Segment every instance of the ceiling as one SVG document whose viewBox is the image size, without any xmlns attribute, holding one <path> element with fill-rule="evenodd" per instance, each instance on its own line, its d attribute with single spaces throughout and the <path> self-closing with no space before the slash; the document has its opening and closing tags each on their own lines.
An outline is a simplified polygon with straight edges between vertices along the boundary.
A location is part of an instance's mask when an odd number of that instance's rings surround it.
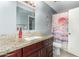
<svg viewBox="0 0 79 59">
<path fill-rule="evenodd" d="M 73 8 L 79 7 L 79 1 L 45 1 L 46 5 L 47 4 L 55 10 L 56 12 L 60 13 L 61 12 L 65 12 Z"/>
</svg>

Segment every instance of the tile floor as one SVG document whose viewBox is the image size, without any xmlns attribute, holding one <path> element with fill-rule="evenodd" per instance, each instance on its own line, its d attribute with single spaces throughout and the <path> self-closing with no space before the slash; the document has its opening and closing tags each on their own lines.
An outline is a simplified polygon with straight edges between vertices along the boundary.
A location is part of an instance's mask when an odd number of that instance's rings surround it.
<svg viewBox="0 0 79 59">
<path fill-rule="evenodd" d="M 78 57 L 65 51 L 61 49 L 60 54 L 61 52 L 60 56 L 55 56 L 54 54 L 54 57 Z"/>
</svg>

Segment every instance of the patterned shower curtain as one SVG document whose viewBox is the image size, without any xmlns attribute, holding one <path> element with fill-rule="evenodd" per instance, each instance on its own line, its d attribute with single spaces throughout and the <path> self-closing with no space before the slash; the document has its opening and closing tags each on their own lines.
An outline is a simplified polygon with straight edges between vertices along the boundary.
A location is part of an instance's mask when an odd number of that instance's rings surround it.
<svg viewBox="0 0 79 59">
<path fill-rule="evenodd" d="M 55 14 L 53 17 L 53 29 L 54 37 L 56 40 L 67 41 L 68 41 L 68 13 L 66 12 L 64 13 Z"/>
</svg>

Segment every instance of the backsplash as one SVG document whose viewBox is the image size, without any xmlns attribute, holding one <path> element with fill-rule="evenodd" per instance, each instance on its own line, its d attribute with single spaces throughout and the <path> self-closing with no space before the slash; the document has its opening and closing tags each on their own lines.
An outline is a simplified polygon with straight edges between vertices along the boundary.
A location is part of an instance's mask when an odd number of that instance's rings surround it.
<svg viewBox="0 0 79 59">
<path fill-rule="evenodd" d="M 0 40 L 4 40 L 2 39 L 6 40 L 9 39 L 9 40 L 13 39 L 12 40 L 16 38 L 16 34 L 15 33 L 13 34 L 1 34 L 0 36 Z"/>
</svg>

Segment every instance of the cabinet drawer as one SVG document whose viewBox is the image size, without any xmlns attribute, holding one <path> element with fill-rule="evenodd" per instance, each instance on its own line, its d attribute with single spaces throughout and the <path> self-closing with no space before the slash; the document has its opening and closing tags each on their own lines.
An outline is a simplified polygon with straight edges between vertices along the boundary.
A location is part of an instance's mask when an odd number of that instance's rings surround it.
<svg viewBox="0 0 79 59">
<path fill-rule="evenodd" d="M 42 42 L 44 43 L 43 44 L 44 46 L 48 46 L 50 44 L 48 42 L 50 41 L 46 40 Z"/>
<path fill-rule="evenodd" d="M 4 56 L 6 57 L 17 57 L 18 56 L 17 53 L 14 52 L 6 55 Z"/>
<path fill-rule="evenodd" d="M 43 40 L 43 45 L 46 46 L 53 45 L 53 37 L 48 39 L 44 41 Z"/>
<path fill-rule="evenodd" d="M 24 47 L 23 50 L 23 55 L 24 57 L 29 55 L 35 51 L 36 49 L 36 44 L 32 44 L 32 45 Z"/>
<path fill-rule="evenodd" d="M 28 56 L 29 57 L 39 57 L 39 51 L 37 51 L 33 53 Z"/>
<path fill-rule="evenodd" d="M 36 43 L 36 48 L 37 50 L 43 48 L 44 47 L 43 42 L 43 41 Z"/>
<path fill-rule="evenodd" d="M 22 50 L 20 49 L 18 50 L 16 50 L 5 55 L 4 57 L 21 57 L 22 55 Z"/>
<path fill-rule="evenodd" d="M 49 42 L 48 41 L 49 45 L 53 45 L 53 37 L 48 40 Z"/>
</svg>

